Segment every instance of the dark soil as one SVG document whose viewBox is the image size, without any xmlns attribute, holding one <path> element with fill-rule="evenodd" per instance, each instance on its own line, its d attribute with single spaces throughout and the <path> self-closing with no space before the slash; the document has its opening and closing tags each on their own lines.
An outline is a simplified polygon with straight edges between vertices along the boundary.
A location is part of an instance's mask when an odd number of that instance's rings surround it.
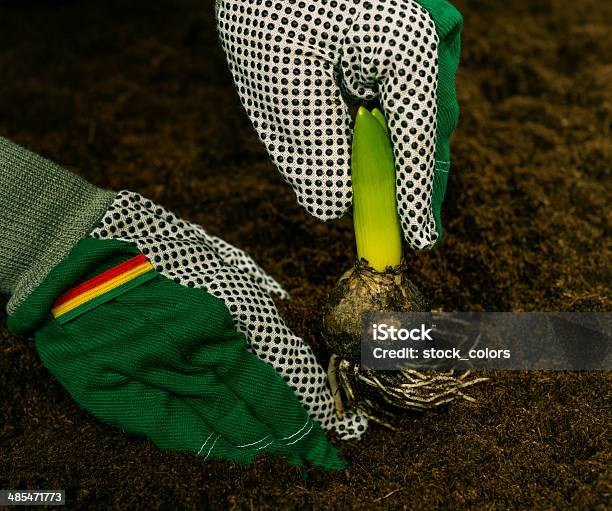
<svg viewBox="0 0 612 511">
<path fill-rule="evenodd" d="M 137 190 L 245 249 L 287 287 L 294 299 L 280 306 L 288 322 L 326 359 L 319 332 L 320 306 L 333 283 L 352 262 L 354 241 L 349 218 L 324 225 L 305 215 L 273 167 L 240 106 L 215 36 L 212 1 L 113 2 L 18 2 L 0 7 L 0 134 L 60 162 L 103 187 Z M 160 452 L 146 439 L 128 436 L 81 411 L 38 360 L 33 343 L 8 336 L 3 326 L 0 344 L 0 489 L 66 489 L 69 507 L 147 509 L 300 507 L 370 509 L 374 507 L 418 509 L 609 509 L 612 488 L 610 442 L 611 410 L 609 373 L 496 373 L 489 384 L 473 391 L 478 403 L 459 402 L 440 412 L 406 416 L 398 434 L 374 425 L 362 441 L 338 444 L 351 467 L 335 474 L 310 469 L 307 476 L 275 459 L 260 458 L 251 466 L 204 462 L 190 454 Z M 611 311 L 610 182 L 612 163 L 612 1 L 464 0 L 456 3 L 465 16 L 462 67 L 457 81 L 463 117 L 454 140 L 454 161 L 445 208 L 446 241 L 435 251 L 409 256 L 414 279 L 437 308 L 448 310 L 524 310 Z"/>
</svg>

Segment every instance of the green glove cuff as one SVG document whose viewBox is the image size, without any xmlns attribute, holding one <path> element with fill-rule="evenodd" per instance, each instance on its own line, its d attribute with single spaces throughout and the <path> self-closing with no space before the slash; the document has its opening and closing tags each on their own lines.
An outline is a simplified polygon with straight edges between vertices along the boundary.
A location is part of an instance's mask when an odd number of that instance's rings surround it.
<svg viewBox="0 0 612 511">
<path fill-rule="evenodd" d="M 66 255 L 78 241 L 89 234 L 106 211 L 115 197 L 115 193 L 96 188 L 81 178 L 45 159 L 5 139 L 0 136 L 0 293 L 12 295 L 7 308 L 11 314 L 19 305 Z"/>
<path fill-rule="evenodd" d="M 460 61 L 460 35 L 462 24 L 462 17 L 458 10 L 446 0 L 416 0 L 430 15 L 435 24 L 439 40 L 438 49 L 437 118 L 434 184 L 432 198 L 432 208 L 438 232 L 438 244 L 442 239 L 443 231 L 441 213 L 442 204 L 445 196 L 448 175 L 450 168 L 450 138 L 459 118 L 459 107 L 457 99 L 455 83 L 455 75 Z"/>
<path fill-rule="evenodd" d="M 301 466 L 307 462 L 326 469 L 338 469 L 344 466 L 335 448 L 329 444 L 321 427 L 309 417 L 291 389 L 273 368 L 248 351 L 245 336 L 236 330 L 229 311 L 222 301 L 202 289 L 183 286 L 157 273 L 151 278 L 65 322 L 58 321 L 50 311 L 57 299 L 67 291 L 132 258 L 140 253 L 132 244 L 122 241 L 85 238 L 77 244 L 67 257 L 51 270 L 48 276 L 8 318 L 9 330 L 16 335 L 33 335 L 41 360 L 81 406 L 103 421 L 129 432 L 147 436 L 161 449 L 193 452 L 210 459 L 227 459 L 247 464 L 262 452 L 280 455 L 290 463 Z"/>
</svg>

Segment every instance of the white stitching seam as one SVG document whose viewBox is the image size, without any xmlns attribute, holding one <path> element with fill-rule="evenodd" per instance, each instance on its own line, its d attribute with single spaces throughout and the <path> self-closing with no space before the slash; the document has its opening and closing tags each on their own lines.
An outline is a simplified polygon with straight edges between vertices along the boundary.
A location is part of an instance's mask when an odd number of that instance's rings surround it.
<svg viewBox="0 0 612 511">
<path fill-rule="evenodd" d="M 259 450 L 263 449 L 274 443 L 274 440 L 271 441 L 267 444 L 263 446 L 256 449 L 255 449 L 256 451 Z"/>
<path fill-rule="evenodd" d="M 313 429 L 314 425 L 314 423 L 312 423 L 309 429 L 300 437 L 294 441 L 287 444 L 285 445 L 291 445 L 299 441 L 309 434 L 312 429 Z"/>
<path fill-rule="evenodd" d="M 304 425 L 298 431 L 291 435 L 280 439 L 278 440 L 288 440 L 299 434 L 302 430 L 303 431 L 310 421 L 310 419 L 308 419 Z"/>
<path fill-rule="evenodd" d="M 214 442 L 208 452 L 204 460 L 207 460 L 211 453 L 213 449 L 221 435 L 219 434 L 218 434 Z"/>
<path fill-rule="evenodd" d="M 239 445 L 235 447 L 239 448 L 245 448 L 247 447 L 256 445 L 260 443 L 266 439 L 270 437 L 270 435 L 268 435 L 259 440 L 258 441 L 247 444 Z"/>
<path fill-rule="evenodd" d="M 198 454 L 199 456 L 203 449 L 210 439 L 212 437 L 213 433 L 211 433 L 204 443 L 202 445 L 200 449 L 197 454 Z"/>
<path fill-rule="evenodd" d="M 313 423 L 309 418 L 304 425 L 296 432 L 289 436 L 278 439 L 279 440 L 286 440 L 290 439 L 294 437 L 304 430 L 309 423 L 311 423 L 310 428 L 302 435 L 298 438 L 292 442 L 285 444 L 288 445 L 292 445 L 296 443 L 302 439 L 309 434 L 312 430 L 314 426 L 314 421 Z M 235 446 L 237 448 L 244 448 L 256 445 L 262 442 L 272 435 L 268 435 L 257 441 L 247 444 Z M 219 433 L 204 459 L 207 460 L 211 452 L 221 435 Z M 199 455 L 210 439 L 214 435 L 211 433 L 202 446 L 198 452 L 198 456 Z M 254 450 L 260 450 L 265 448 L 269 446 L 275 442 L 274 437 L 269 443 Z"/>
</svg>

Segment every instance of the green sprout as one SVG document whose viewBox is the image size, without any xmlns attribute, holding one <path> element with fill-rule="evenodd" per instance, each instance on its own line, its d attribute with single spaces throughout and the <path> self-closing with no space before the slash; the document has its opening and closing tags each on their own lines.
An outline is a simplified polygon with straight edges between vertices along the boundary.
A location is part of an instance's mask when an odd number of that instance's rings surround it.
<svg viewBox="0 0 612 511">
<path fill-rule="evenodd" d="M 367 261 L 368 266 L 379 272 L 384 272 L 399 265 L 402 258 L 402 237 L 396 202 L 394 157 L 383 114 L 377 108 L 370 112 L 365 107 L 360 107 L 355 120 L 352 148 L 353 217 L 358 259 Z"/>
<path fill-rule="evenodd" d="M 467 378 L 469 371 L 456 376 L 452 371 L 441 373 L 408 369 L 397 371 L 374 371 L 361 364 L 362 334 L 362 316 L 369 312 L 423 312 L 431 310 L 430 303 L 412 282 L 408 268 L 402 264 L 402 234 L 396 206 L 396 178 L 392 148 L 383 114 L 375 109 L 370 112 L 362 106 L 356 115 L 352 147 L 353 217 L 358 259 L 362 262 L 344 272 L 332 290 L 326 303 L 323 317 L 324 339 L 331 353 L 328 368 L 328 378 L 338 417 L 343 417 L 344 409 L 355 409 L 375 421 L 396 430 L 396 425 L 389 422 L 401 409 L 424 410 L 439 407 L 459 397 L 472 400 L 462 389 L 484 380 L 484 378 Z"/>
</svg>

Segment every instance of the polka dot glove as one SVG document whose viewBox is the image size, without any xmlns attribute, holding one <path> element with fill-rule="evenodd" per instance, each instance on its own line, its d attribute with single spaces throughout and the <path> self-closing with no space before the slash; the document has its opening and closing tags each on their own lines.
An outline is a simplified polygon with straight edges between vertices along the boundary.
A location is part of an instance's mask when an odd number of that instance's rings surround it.
<svg viewBox="0 0 612 511">
<path fill-rule="evenodd" d="M 184 286 L 202 288 L 223 301 L 228 308 L 238 330 L 245 334 L 251 351 L 274 368 L 292 388 L 300 401 L 312 418 L 319 422 L 325 430 L 335 429 L 343 439 L 358 438 L 367 428 L 367 419 L 361 415 L 349 414 L 339 421 L 336 416 L 333 399 L 327 385 L 326 373 L 317 361 L 310 347 L 290 331 L 279 314 L 270 294 L 273 293 L 286 299 L 288 295 L 278 283 L 264 272 L 246 253 L 218 238 L 210 235 L 199 225 L 186 221 L 138 194 L 128 191 L 121 191 L 91 235 L 96 238 L 121 240 L 133 243 L 152 263 L 158 272 Z"/>
<path fill-rule="evenodd" d="M 350 172 L 351 117 L 346 103 L 379 98 L 386 116 L 394 149 L 397 172 L 397 194 L 398 210 L 404 235 L 414 249 L 432 248 L 441 235 L 440 213 L 449 165 L 448 141 L 458 118 L 454 81 L 459 54 L 460 14 L 445 0 L 217 0 L 216 11 L 219 35 L 242 103 L 272 159 L 294 191 L 298 201 L 309 213 L 322 220 L 338 218 L 350 208 L 352 200 Z"/>
</svg>

